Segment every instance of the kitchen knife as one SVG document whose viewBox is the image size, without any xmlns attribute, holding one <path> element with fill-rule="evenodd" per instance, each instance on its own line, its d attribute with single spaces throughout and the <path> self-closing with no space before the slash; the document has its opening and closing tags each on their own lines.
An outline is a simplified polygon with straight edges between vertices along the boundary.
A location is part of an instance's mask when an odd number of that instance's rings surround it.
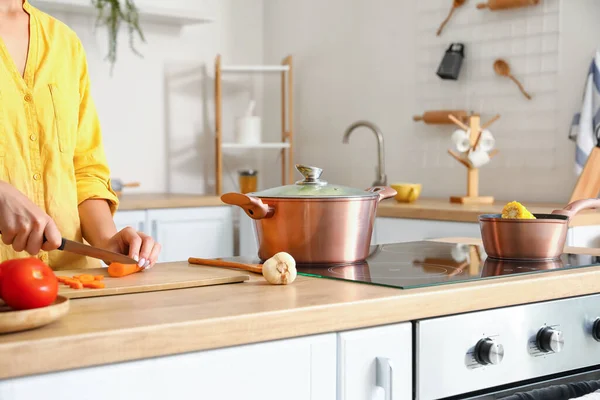
<svg viewBox="0 0 600 400">
<path fill-rule="evenodd" d="M 124 264 L 138 264 L 135 260 L 125 255 L 87 245 L 82 243 L 62 238 L 62 241 L 59 250 L 69 252 L 102 260 L 106 263 L 116 262 Z"/>
</svg>

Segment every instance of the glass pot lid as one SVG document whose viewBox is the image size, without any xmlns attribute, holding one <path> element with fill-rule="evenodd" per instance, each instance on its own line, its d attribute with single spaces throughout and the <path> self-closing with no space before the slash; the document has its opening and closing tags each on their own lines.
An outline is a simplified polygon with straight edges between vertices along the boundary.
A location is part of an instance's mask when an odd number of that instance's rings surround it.
<svg viewBox="0 0 600 400">
<path fill-rule="evenodd" d="M 295 164 L 296 169 L 304 176 L 303 180 L 298 181 L 294 184 L 276 187 L 253 193 L 249 193 L 250 196 L 266 198 L 266 197 L 275 198 L 333 198 L 378 197 L 379 193 L 337 185 L 332 185 L 323 180 L 319 179 L 323 171 L 321 168 L 310 166 Z"/>
</svg>

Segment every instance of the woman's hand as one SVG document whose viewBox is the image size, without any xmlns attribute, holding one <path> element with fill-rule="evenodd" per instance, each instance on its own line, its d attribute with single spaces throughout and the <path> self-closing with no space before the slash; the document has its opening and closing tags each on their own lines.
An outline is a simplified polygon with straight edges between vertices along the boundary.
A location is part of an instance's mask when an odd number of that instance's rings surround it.
<svg viewBox="0 0 600 400">
<path fill-rule="evenodd" d="M 61 235 L 53 220 L 43 211 L 22 193 L 11 185 L 5 182 L 0 182 L 0 230 L 3 242 L 7 245 L 11 245 L 15 251 L 19 252 L 24 250 L 31 255 L 37 255 L 41 249 L 48 251 L 57 249 L 61 244 Z M 46 240 L 44 243 L 44 236 Z"/>
<path fill-rule="evenodd" d="M 126 227 L 120 231 L 106 242 L 102 247 L 108 250 L 127 255 L 137 261 L 139 266 L 145 269 L 153 267 L 156 262 L 161 249 L 160 244 L 154 241 L 152 237 L 136 230 L 131 227 Z"/>
</svg>

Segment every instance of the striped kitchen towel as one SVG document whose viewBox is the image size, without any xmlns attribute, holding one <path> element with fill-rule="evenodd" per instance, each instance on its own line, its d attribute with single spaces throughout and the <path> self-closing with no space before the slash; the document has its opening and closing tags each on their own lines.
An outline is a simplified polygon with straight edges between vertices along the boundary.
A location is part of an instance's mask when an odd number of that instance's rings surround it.
<svg viewBox="0 0 600 400">
<path fill-rule="evenodd" d="M 583 103 L 580 112 L 574 116 L 568 138 L 576 142 L 575 167 L 575 172 L 578 176 L 586 162 L 589 155 L 593 148 L 597 143 L 599 137 L 600 123 L 600 53 L 596 52 L 595 56 L 591 63 L 586 80 L 583 98 Z"/>
</svg>

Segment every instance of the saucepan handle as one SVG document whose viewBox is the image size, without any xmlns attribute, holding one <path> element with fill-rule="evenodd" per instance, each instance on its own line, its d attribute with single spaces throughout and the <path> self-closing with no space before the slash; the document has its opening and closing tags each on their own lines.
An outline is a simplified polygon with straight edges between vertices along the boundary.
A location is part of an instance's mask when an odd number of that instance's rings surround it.
<svg viewBox="0 0 600 400">
<path fill-rule="evenodd" d="M 584 199 L 575 201 L 569 204 L 561 210 L 556 210 L 551 213 L 556 214 L 564 215 L 571 218 L 576 214 L 581 211 L 587 209 L 593 209 L 600 208 L 600 199 L 594 198 Z"/>
<path fill-rule="evenodd" d="M 394 189 L 390 187 L 384 186 L 376 186 L 374 187 L 369 188 L 366 190 L 367 192 L 378 193 L 379 195 L 379 202 L 385 199 L 387 199 L 393 197 L 397 195 L 397 191 Z"/>
<path fill-rule="evenodd" d="M 224 203 L 241 207 L 249 217 L 256 220 L 264 218 L 269 218 L 274 214 L 274 209 L 265 204 L 258 198 L 239 193 L 232 192 L 234 193 L 227 193 L 222 195 L 221 199 Z"/>
</svg>

